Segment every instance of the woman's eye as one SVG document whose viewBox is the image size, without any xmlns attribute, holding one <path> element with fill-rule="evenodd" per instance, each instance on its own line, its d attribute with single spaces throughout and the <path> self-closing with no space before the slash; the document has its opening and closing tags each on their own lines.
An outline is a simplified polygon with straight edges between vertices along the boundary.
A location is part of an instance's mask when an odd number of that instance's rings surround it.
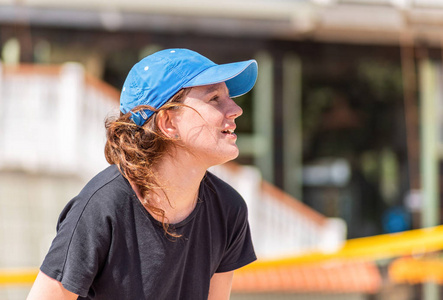
<svg viewBox="0 0 443 300">
<path fill-rule="evenodd" d="M 218 101 L 219 97 L 217 96 L 215 96 L 211 98 L 210 101 Z"/>
</svg>

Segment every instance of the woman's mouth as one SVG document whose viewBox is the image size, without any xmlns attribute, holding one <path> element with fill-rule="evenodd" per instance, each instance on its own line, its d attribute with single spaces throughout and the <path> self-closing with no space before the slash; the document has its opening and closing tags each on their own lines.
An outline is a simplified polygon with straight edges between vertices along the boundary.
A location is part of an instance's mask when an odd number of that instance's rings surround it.
<svg viewBox="0 0 443 300">
<path fill-rule="evenodd" d="M 222 133 L 227 134 L 233 134 L 234 132 L 234 130 L 226 129 L 228 130 L 223 130 Z"/>
<path fill-rule="evenodd" d="M 220 132 L 226 137 L 231 138 L 237 138 L 237 136 L 234 132 L 234 129 L 226 129 Z"/>
</svg>

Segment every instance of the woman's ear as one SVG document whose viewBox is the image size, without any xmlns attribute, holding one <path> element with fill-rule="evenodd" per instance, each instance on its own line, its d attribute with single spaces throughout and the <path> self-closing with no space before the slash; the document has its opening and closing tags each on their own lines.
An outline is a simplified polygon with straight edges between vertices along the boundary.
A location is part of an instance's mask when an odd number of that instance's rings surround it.
<svg viewBox="0 0 443 300">
<path fill-rule="evenodd" d="M 163 110 L 158 114 L 157 119 L 157 125 L 164 135 L 170 138 L 175 138 L 178 134 L 176 123 L 177 112 L 174 110 Z"/>
</svg>

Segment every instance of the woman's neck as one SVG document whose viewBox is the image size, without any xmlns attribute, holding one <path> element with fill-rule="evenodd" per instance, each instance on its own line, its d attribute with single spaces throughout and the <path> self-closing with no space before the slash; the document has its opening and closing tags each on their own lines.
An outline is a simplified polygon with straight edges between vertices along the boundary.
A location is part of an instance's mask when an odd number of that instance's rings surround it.
<svg viewBox="0 0 443 300">
<path fill-rule="evenodd" d="M 177 159 L 177 157 L 164 156 L 160 163 L 154 167 L 157 177 L 158 184 L 161 188 L 158 193 L 154 193 L 150 195 L 148 201 L 154 206 L 165 211 L 166 223 L 175 224 L 180 222 L 190 215 L 196 206 L 200 184 L 206 172 L 206 168 L 199 166 L 188 159 Z M 143 199 L 142 198 L 135 186 L 131 184 L 139 199 Z M 147 209 L 156 220 L 160 220 L 160 218 Z"/>
</svg>

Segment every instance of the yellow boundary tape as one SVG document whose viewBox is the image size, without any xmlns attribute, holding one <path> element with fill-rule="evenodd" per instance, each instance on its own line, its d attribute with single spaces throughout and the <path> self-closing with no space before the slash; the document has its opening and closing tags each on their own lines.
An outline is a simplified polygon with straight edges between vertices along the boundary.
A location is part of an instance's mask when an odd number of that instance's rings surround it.
<svg viewBox="0 0 443 300">
<path fill-rule="evenodd" d="M 39 270 L 37 269 L 0 269 L 0 286 L 9 285 L 30 285 L 34 282 Z"/>
<path fill-rule="evenodd" d="M 261 270 L 269 268 L 284 267 L 317 263 L 324 263 L 325 261 L 342 260 L 356 260 L 363 261 L 384 259 L 407 255 L 412 255 L 431 252 L 438 251 L 443 249 L 443 225 L 434 227 L 391 234 L 387 234 L 347 240 L 341 249 L 336 252 L 331 253 L 313 252 L 302 255 L 273 260 L 259 260 L 235 272 L 247 272 L 255 270 Z"/>
<path fill-rule="evenodd" d="M 377 260 L 390 258 L 407 255 L 411 255 L 439 251 L 443 249 L 443 225 L 424 229 L 419 229 L 393 234 L 387 234 L 362 238 L 354 239 L 346 241 L 342 248 L 336 252 L 332 253 L 327 253 L 315 252 L 307 254 L 275 260 L 259 260 L 247 266 L 236 271 L 237 272 L 246 272 L 270 268 L 312 264 L 335 260 Z M 0 270 L 0 285 L 29 285 L 33 283 L 38 273 L 37 269 L 24 269 Z"/>
</svg>

